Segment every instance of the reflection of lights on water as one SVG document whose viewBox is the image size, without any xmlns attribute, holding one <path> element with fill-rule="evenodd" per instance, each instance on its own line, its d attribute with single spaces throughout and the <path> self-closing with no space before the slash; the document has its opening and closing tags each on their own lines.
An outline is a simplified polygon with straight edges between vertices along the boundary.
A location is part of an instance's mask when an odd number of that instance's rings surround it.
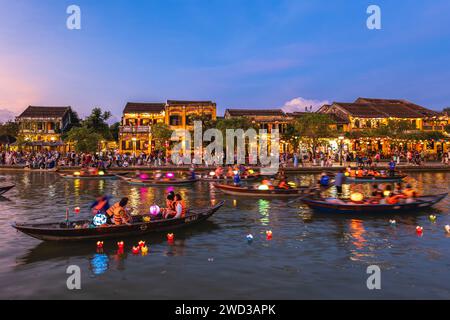
<svg viewBox="0 0 450 320">
<path fill-rule="evenodd" d="M 49 185 L 48 187 L 48 191 L 49 197 L 53 197 L 56 196 L 56 189 L 54 185 Z"/>
<path fill-rule="evenodd" d="M 92 273 L 95 275 L 100 275 L 104 273 L 108 270 L 109 266 L 109 259 L 107 255 L 105 254 L 95 254 L 91 260 L 90 262 Z"/>
<path fill-rule="evenodd" d="M 23 178 L 23 180 L 22 181 L 25 186 L 29 186 L 30 184 L 30 177 L 28 175 L 24 175 Z"/>
<path fill-rule="evenodd" d="M 236 207 L 237 205 L 237 201 L 235 198 L 233 201 L 233 206 Z"/>
<path fill-rule="evenodd" d="M 258 202 L 258 206 L 259 212 L 262 217 L 261 217 L 260 221 L 262 225 L 268 225 L 269 221 L 270 223 L 269 215 L 270 207 L 270 203 L 268 200 L 260 199 Z"/>
<path fill-rule="evenodd" d="M 353 241 L 354 242 L 352 242 L 356 249 L 355 250 L 351 250 L 352 257 L 350 258 L 353 260 L 358 260 L 362 258 L 367 255 L 367 253 L 361 252 L 366 246 L 366 240 L 364 236 L 366 232 L 362 221 L 352 219 L 349 226 L 350 230 L 350 236 L 352 237 Z"/>
<path fill-rule="evenodd" d="M 105 181 L 103 180 L 99 180 L 99 183 L 98 188 L 100 192 L 103 192 L 105 185 Z"/>
<path fill-rule="evenodd" d="M 133 208 L 137 208 L 138 208 L 141 202 L 140 192 L 136 187 L 132 187 L 134 188 L 130 189 L 129 200 L 129 207 Z M 135 214 L 135 209 L 133 209 L 132 215 L 133 214 Z"/>
</svg>

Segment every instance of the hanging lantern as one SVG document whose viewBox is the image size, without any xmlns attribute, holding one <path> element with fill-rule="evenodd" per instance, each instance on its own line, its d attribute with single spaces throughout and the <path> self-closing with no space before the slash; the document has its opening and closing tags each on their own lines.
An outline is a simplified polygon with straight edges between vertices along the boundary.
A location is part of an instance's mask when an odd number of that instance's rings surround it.
<svg viewBox="0 0 450 320">
<path fill-rule="evenodd" d="M 157 216 L 160 212 L 160 207 L 157 205 L 152 205 L 150 208 L 150 214 L 153 216 Z"/>
<path fill-rule="evenodd" d="M 75 171 L 73 175 L 76 176 L 80 176 L 81 174 L 81 172 L 77 172 L 79 171 L 76 172 Z"/>
</svg>

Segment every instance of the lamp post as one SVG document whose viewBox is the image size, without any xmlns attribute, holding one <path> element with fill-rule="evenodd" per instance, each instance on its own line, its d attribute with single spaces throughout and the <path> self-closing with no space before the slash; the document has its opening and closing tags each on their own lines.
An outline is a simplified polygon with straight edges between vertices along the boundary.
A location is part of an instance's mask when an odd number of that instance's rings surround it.
<svg viewBox="0 0 450 320">
<path fill-rule="evenodd" d="M 341 168 L 343 164 L 343 153 L 342 155 L 343 143 L 344 138 L 345 137 L 341 136 L 337 139 L 339 139 L 339 154 L 340 164 Z"/>
</svg>

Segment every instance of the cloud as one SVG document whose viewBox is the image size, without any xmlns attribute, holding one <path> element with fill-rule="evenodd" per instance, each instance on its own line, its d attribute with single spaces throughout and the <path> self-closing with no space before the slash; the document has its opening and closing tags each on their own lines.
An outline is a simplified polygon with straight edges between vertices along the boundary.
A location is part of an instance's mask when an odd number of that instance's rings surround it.
<svg viewBox="0 0 450 320">
<path fill-rule="evenodd" d="M 0 108 L 0 123 L 3 123 L 8 121 L 9 120 L 14 120 L 15 116 L 15 112 L 10 111 L 10 110 Z"/>
<path fill-rule="evenodd" d="M 325 104 L 329 104 L 330 102 L 326 100 L 320 101 L 321 100 L 307 99 L 300 97 L 298 97 L 286 102 L 282 108 L 284 112 L 304 112 L 306 107 L 309 109 L 312 105 L 312 111 L 315 111 Z"/>
</svg>

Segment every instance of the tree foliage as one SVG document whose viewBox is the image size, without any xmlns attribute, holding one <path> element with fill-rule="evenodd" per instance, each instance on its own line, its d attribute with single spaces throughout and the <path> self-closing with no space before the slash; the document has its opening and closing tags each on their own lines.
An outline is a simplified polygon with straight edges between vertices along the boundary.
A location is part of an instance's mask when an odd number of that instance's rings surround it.
<svg viewBox="0 0 450 320">
<path fill-rule="evenodd" d="M 75 150 L 78 152 L 94 152 L 98 151 L 99 144 L 103 137 L 98 133 L 86 127 L 82 126 L 83 127 L 74 127 L 68 132 L 66 140 L 75 143 Z"/>
<path fill-rule="evenodd" d="M 158 123 L 152 126 L 152 136 L 155 141 L 155 145 L 156 149 L 161 150 L 165 149 L 165 145 L 170 139 L 172 135 L 172 131 L 169 126 L 164 123 Z"/>
<path fill-rule="evenodd" d="M 102 136 L 104 140 L 112 140 L 113 138 L 107 120 L 111 118 L 112 114 L 108 111 L 102 111 L 102 108 L 97 107 L 92 110 L 92 112 L 87 118 L 81 122 L 82 126 Z"/>
<path fill-rule="evenodd" d="M 19 124 L 13 121 L 8 121 L 0 125 L 0 136 L 7 135 L 7 136 L 11 136 L 17 138 L 19 133 Z"/>
<path fill-rule="evenodd" d="M 257 126 L 253 124 L 252 123 L 248 118 L 242 117 L 234 117 L 236 118 L 222 119 L 218 120 L 216 124 L 216 128 L 220 130 L 225 138 L 226 134 L 226 130 L 229 129 L 237 130 L 238 129 L 242 129 L 245 131 L 251 128 L 257 129 Z"/>
</svg>

